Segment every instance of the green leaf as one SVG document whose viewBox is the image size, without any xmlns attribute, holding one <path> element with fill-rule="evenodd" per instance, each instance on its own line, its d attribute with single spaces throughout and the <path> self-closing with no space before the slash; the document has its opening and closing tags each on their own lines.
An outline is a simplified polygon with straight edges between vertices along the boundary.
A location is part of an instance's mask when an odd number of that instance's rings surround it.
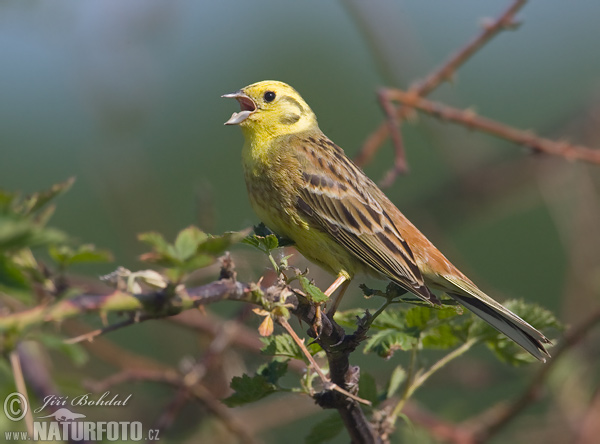
<svg viewBox="0 0 600 444">
<path fill-rule="evenodd" d="M 264 345 L 261 349 L 261 352 L 267 355 L 276 356 L 280 356 L 303 360 L 304 356 L 298 345 L 297 345 L 289 334 L 280 334 L 260 338 Z"/>
<path fill-rule="evenodd" d="M 61 194 L 69 190 L 75 181 L 75 177 L 73 177 L 65 181 L 54 185 L 50 189 L 43 191 L 34 193 L 24 199 L 18 209 L 19 212 L 24 215 L 30 214 L 37 211 Z"/>
<path fill-rule="evenodd" d="M 197 254 L 189 259 L 183 264 L 179 267 L 185 271 L 193 271 L 210 265 L 214 263 L 216 259 L 215 257 L 205 254 Z"/>
<path fill-rule="evenodd" d="M 0 253 L 0 284 L 6 288 L 18 289 L 19 290 L 28 290 L 30 287 L 27 280 L 20 267 L 15 264 L 14 262 L 4 255 Z"/>
<path fill-rule="evenodd" d="M 209 265 L 215 262 L 216 258 L 234 243 L 238 242 L 245 238 L 248 231 L 238 232 L 229 232 L 219 236 L 213 236 L 205 233 L 195 226 L 190 226 L 179 232 L 173 245 L 169 244 L 161 234 L 154 232 L 143 233 L 138 236 L 139 240 L 148 244 L 152 247 L 153 251 L 139 256 L 142 261 L 153 263 L 171 269 L 166 272 L 174 279 L 178 280 L 186 273 Z"/>
<path fill-rule="evenodd" d="M 222 401 L 230 407 L 238 406 L 257 401 L 271 394 L 281 390 L 277 383 L 278 379 L 284 375 L 287 371 L 287 362 L 273 361 L 260 367 L 255 376 L 251 377 L 245 374 L 240 377 L 234 377 L 230 385 L 234 392 L 231 396 Z"/>
<path fill-rule="evenodd" d="M 51 246 L 48 251 L 53 260 L 62 267 L 66 267 L 73 264 L 98 262 L 100 263 L 109 262 L 113 260 L 112 254 L 107 250 L 97 250 L 94 245 L 88 244 L 78 246 L 76 250 L 68 246 Z"/>
<path fill-rule="evenodd" d="M 308 444 L 319 444 L 328 442 L 335 438 L 344 429 L 344 425 L 340 415 L 336 412 L 328 416 L 324 419 L 313 426 L 308 435 L 306 436 L 305 441 Z"/>
<path fill-rule="evenodd" d="M 464 311 L 462 306 L 458 305 L 450 306 L 437 307 L 434 309 L 434 313 L 437 318 L 441 320 L 451 319 L 452 318 L 456 318 L 462 315 Z"/>
<path fill-rule="evenodd" d="M 254 234 L 260 238 L 266 238 L 271 235 L 275 235 L 277 242 L 277 246 L 272 248 L 273 249 L 279 247 L 283 247 L 287 246 L 294 245 L 294 242 L 290 239 L 282 237 L 274 233 L 261 222 L 257 225 L 253 227 Z"/>
<path fill-rule="evenodd" d="M 279 242 L 277 237 L 273 234 L 269 234 L 265 236 L 261 236 L 256 234 L 250 234 L 240 241 L 241 242 L 252 246 L 267 254 L 268 254 L 273 250 L 279 247 Z"/>
<path fill-rule="evenodd" d="M 347 327 L 351 328 L 356 327 L 357 318 L 364 316 L 365 310 L 357 308 L 358 309 L 353 309 L 341 311 L 336 311 L 334 316 L 334 320 L 341 326 Z"/>
<path fill-rule="evenodd" d="M 198 246 L 198 251 L 210 254 L 216 256 L 223 254 L 232 245 L 241 242 L 247 238 L 248 230 L 237 232 L 227 232 L 219 236 L 210 236 Z"/>
<path fill-rule="evenodd" d="M 174 250 L 178 259 L 183 262 L 190 258 L 196 251 L 199 245 L 207 239 L 208 235 L 195 226 L 190 226 L 179 232 L 174 243 Z"/>
<path fill-rule="evenodd" d="M 0 215 L 0 252 L 5 251 L 13 251 L 25 248 L 31 248 L 54 243 L 60 243 L 65 241 L 67 237 L 61 231 L 50 228 L 43 228 L 30 220 L 13 214 L 14 215 Z"/>
<path fill-rule="evenodd" d="M 256 373 L 266 378 L 267 381 L 275 385 L 279 379 L 284 376 L 287 372 L 288 365 L 287 364 L 288 360 L 281 361 L 277 360 L 261 365 L 258 369 Z"/>
<path fill-rule="evenodd" d="M 503 305 L 507 308 L 529 323 L 536 328 L 540 330 L 551 328 L 561 330 L 563 327 L 562 323 L 558 320 L 552 312 L 534 303 L 527 303 L 522 300 L 509 300 Z"/>
<path fill-rule="evenodd" d="M 163 235 L 157 232 L 146 232 L 138 234 L 138 240 L 147 244 L 151 246 L 157 253 L 164 254 L 172 255 L 173 251 L 169 247 L 169 243 L 165 239 Z"/>
<path fill-rule="evenodd" d="M 277 238 L 274 234 L 270 234 L 264 238 L 264 244 L 267 250 L 271 251 L 279 247 L 279 243 Z"/>
<path fill-rule="evenodd" d="M 399 364 L 393 371 L 388 384 L 388 388 L 386 394 L 386 400 L 394 396 L 400 387 L 402 383 L 406 380 L 407 374 L 403 367 Z"/>
<path fill-rule="evenodd" d="M 386 329 L 376 333 L 367 340 L 364 353 L 373 352 L 377 353 L 381 357 L 387 358 L 391 357 L 396 350 L 408 350 L 415 346 L 417 342 L 419 331 L 413 329 L 404 331 L 400 331 L 393 329 Z"/>
<path fill-rule="evenodd" d="M 364 399 L 371 401 L 374 408 L 379 402 L 377 392 L 377 388 L 375 378 L 370 374 L 365 372 L 361 372 L 359 383 L 359 389 L 358 396 Z"/>
<path fill-rule="evenodd" d="M 390 328 L 398 330 L 405 330 L 408 326 L 406 320 L 406 309 L 388 307 L 388 308 L 381 313 L 373 322 L 370 327 L 381 330 Z"/>
<path fill-rule="evenodd" d="M 269 395 L 278 391 L 276 386 L 266 381 L 264 377 L 260 375 L 255 375 L 253 378 L 245 374 L 240 377 L 233 377 L 230 387 L 234 390 L 234 393 L 223 401 L 228 407 L 234 407 L 257 401 Z"/>
<path fill-rule="evenodd" d="M 459 336 L 459 333 L 463 330 L 455 328 L 448 323 L 443 323 L 445 324 L 438 325 L 428 329 L 421 335 L 423 348 L 442 349 L 447 349 L 455 346 L 464 340 L 464 334 Z"/>
<path fill-rule="evenodd" d="M 298 276 L 298 279 L 303 289 L 306 293 L 309 301 L 315 304 L 319 304 L 328 301 L 329 298 L 317 287 L 310 282 L 309 279 L 304 276 Z"/>
<path fill-rule="evenodd" d="M 424 330 L 433 315 L 433 309 L 419 306 L 417 306 L 409 309 L 406 313 L 405 317 L 407 326 L 419 328 L 420 330 Z"/>
</svg>

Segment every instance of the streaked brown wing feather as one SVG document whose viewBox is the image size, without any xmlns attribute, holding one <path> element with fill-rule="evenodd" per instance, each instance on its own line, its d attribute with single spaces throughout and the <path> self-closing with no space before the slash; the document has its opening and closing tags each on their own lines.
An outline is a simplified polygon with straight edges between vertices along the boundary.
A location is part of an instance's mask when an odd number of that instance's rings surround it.
<svg viewBox="0 0 600 444">
<path fill-rule="evenodd" d="M 300 189 L 297 204 L 300 211 L 308 218 L 310 222 L 328 233 L 338 242 L 364 263 L 384 275 L 404 288 L 433 303 L 439 304 L 438 300 L 428 289 L 408 245 L 402 237 L 391 218 L 368 190 L 372 187 L 377 187 L 343 153 L 340 148 L 334 145 L 324 135 L 319 138 L 310 138 L 307 142 L 316 153 L 303 160 L 303 172 L 304 186 Z"/>
</svg>

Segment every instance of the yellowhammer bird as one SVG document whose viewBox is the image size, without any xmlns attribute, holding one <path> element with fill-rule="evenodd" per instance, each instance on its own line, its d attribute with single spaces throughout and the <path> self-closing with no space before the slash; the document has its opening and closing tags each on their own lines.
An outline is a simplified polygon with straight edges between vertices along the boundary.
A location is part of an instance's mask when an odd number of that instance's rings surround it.
<svg viewBox="0 0 600 444">
<path fill-rule="evenodd" d="M 308 259 L 337 276 L 325 293 L 329 296 L 340 286 L 339 301 L 349 282 L 359 272 L 370 272 L 388 279 L 432 304 L 441 304 L 429 288 L 443 291 L 521 346 L 539 360 L 544 361 L 548 354 L 543 344 L 550 342 L 543 334 L 484 293 L 462 273 L 409 221 L 371 180 L 345 155 L 343 150 L 324 135 L 320 129 L 315 115 L 299 94 L 287 84 L 276 81 L 261 81 L 222 97 L 238 99 L 241 109 L 227 121 L 225 125 L 240 125 L 245 138 L 242 154 L 246 183 L 252 206 L 261 220 L 274 232 L 295 242 L 297 249 Z"/>
</svg>

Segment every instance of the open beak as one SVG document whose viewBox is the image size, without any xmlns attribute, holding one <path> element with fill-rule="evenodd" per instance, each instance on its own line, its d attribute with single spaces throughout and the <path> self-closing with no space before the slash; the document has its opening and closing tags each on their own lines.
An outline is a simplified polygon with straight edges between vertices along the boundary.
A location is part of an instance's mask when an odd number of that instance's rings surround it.
<svg viewBox="0 0 600 444">
<path fill-rule="evenodd" d="M 234 112 L 229 120 L 224 125 L 236 125 L 241 123 L 246 120 L 249 116 L 255 112 L 257 108 L 253 100 L 241 90 L 235 92 L 227 94 L 222 95 L 221 97 L 226 98 L 235 98 L 239 103 L 241 108 L 240 112 Z"/>
</svg>

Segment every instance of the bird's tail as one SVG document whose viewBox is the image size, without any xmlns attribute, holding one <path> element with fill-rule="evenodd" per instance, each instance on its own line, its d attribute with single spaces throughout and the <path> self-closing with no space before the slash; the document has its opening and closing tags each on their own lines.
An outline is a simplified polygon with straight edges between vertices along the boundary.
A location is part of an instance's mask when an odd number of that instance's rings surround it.
<svg viewBox="0 0 600 444">
<path fill-rule="evenodd" d="M 445 278 L 461 291 L 454 292 L 446 290 L 447 294 L 478 316 L 493 327 L 511 339 L 540 361 L 546 362 L 546 358 L 551 357 L 543 345 L 551 343 L 544 335 L 528 323 L 477 288 L 474 284 L 449 277 Z"/>
</svg>

